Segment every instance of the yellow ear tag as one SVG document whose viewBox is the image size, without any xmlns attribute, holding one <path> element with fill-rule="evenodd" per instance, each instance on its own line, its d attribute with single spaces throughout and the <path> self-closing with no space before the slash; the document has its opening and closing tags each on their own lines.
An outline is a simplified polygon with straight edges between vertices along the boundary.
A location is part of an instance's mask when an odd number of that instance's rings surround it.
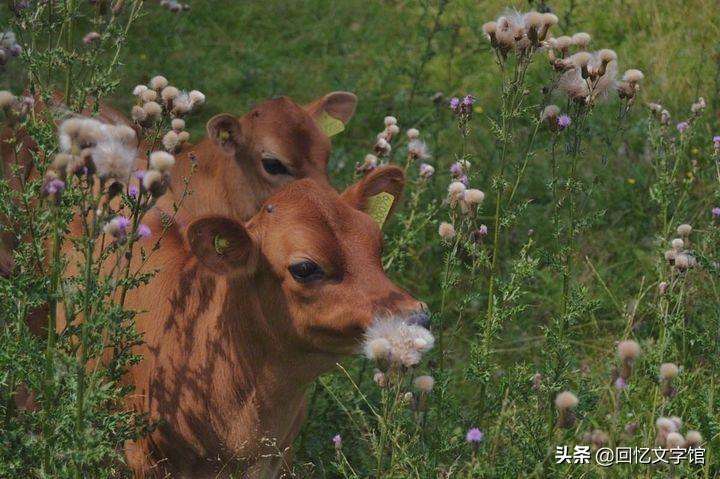
<svg viewBox="0 0 720 479">
<path fill-rule="evenodd" d="M 327 112 L 323 111 L 320 116 L 320 117 L 315 120 L 319 128 L 329 137 L 331 137 L 343 131 L 344 131 L 345 126 L 343 122 L 329 115 Z"/>
<path fill-rule="evenodd" d="M 221 143 L 224 143 L 229 139 L 230 135 L 229 131 L 225 130 L 221 130 L 218 135 L 218 137 Z"/>
<path fill-rule="evenodd" d="M 222 255 L 229 246 L 229 241 L 226 239 L 218 235 L 217 234 L 214 238 L 214 247 L 217 254 Z"/>
<path fill-rule="evenodd" d="M 382 192 L 369 198 L 366 201 L 366 205 L 365 212 L 372 217 L 375 222 L 382 228 L 392 206 L 394 202 L 394 196 L 386 192 Z"/>
</svg>

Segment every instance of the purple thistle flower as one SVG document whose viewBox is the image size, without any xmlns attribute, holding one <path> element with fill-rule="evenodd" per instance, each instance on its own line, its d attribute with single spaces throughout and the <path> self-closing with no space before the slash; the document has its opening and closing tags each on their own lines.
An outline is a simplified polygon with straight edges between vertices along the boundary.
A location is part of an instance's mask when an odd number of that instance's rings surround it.
<svg viewBox="0 0 720 479">
<path fill-rule="evenodd" d="M 466 187 L 469 186 L 469 180 L 467 176 L 465 175 L 461 175 L 457 180 L 464 184 Z"/>
<path fill-rule="evenodd" d="M 456 162 L 451 165 L 450 170 L 451 173 L 453 177 L 458 177 L 462 175 L 463 171 L 461 164 L 458 162 Z"/>
<path fill-rule="evenodd" d="M 615 388 L 619 391 L 623 390 L 627 388 L 627 383 L 624 378 L 620 377 L 618 377 L 615 381 Z"/>
<path fill-rule="evenodd" d="M 684 121 L 679 123 L 676 126 L 678 132 L 682 133 L 686 131 L 689 126 L 689 123 Z"/>
<path fill-rule="evenodd" d="M 332 441 L 334 445 L 337 450 L 341 449 L 342 445 L 342 439 L 341 435 L 337 434 L 332 438 Z"/>
<path fill-rule="evenodd" d="M 134 185 L 130 185 L 128 189 L 128 195 L 131 197 L 136 199 L 138 197 L 139 191 L 138 192 L 138 187 Z"/>
<path fill-rule="evenodd" d="M 464 97 L 462 102 L 465 107 L 470 107 L 474 104 L 475 100 L 473 96 L 471 95 L 467 95 Z"/>
<path fill-rule="evenodd" d="M 711 210 L 713 218 L 717 219 L 720 218 L 720 207 L 715 207 Z"/>
<path fill-rule="evenodd" d="M 482 224 L 478 229 L 478 233 L 482 236 L 486 236 L 488 233 L 488 227 L 484 224 Z"/>
<path fill-rule="evenodd" d="M 117 216 L 116 218 L 116 222 L 117 226 L 121 232 L 125 233 L 127 229 L 131 224 L 131 221 L 127 218 L 123 216 Z"/>
<path fill-rule="evenodd" d="M 63 190 L 65 186 L 64 182 L 58 179 L 53 179 L 47 183 L 44 187 L 45 193 L 49 195 L 53 195 Z"/>
<path fill-rule="evenodd" d="M 475 444 L 480 443 L 484 438 L 484 433 L 480 429 L 476 428 L 472 428 L 468 430 L 466 436 L 466 440 L 468 443 Z"/>
<path fill-rule="evenodd" d="M 716 149 L 720 149 L 720 135 L 717 135 L 713 137 L 714 148 L 715 147 Z"/>
<path fill-rule="evenodd" d="M 559 116 L 557 120 L 557 124 L 560 130 L 562 130 L 566 128 L 570 125 L 572 121 L 570 117 L 568 115 L 564 114 L 560 116 Z"/>
<path fill-rule="evenodd" d="M 146 171 L 144 170 L 137 170 L 134 174 L 134 175 L 138 180 L 142 181 L 145 175 Z"/>
<path fill-rule="evenodd" d="M 146 238 L 150 236 L 151 234 L 151 230 L 148 226 L 144 224 L 140 224 L 137 230 L 138 237 L 142 238 Z"/>
<path fill-rule="evenodd" d="M 453 97 L 450 101 L 449 103 L 450 107 L 453 111 L 457 111 L 460 105 L 460 101 L 457 97 Z"/>
<path fill-rule="evenodd" d="M 431 177 L 434 173 L 434 168 L 430 165 L 426 163 L 422 163 L 419 168 L 419 173 L 421 177 L 426 178 L 426 179 Z"/>
</svg>

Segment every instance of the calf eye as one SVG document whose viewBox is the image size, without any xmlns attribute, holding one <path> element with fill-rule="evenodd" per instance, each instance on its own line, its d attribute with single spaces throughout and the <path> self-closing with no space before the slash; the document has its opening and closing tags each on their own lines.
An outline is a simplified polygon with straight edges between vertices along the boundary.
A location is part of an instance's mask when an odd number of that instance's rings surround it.
<svg viewBox="0 0 720 479">
<path fill-rule="evenodd" d="M 324 272 L 318 264 L 308 260 L 304 260 L 291 264 L 288 269 L 295 280 L 301 283 L 306 283 L 324 278 Z"/>
<path fill-rule="evenodd" d="M 286 166 L 279 160 L 276 158 L 269 157 L 267 158 L 262 158 L 262 165 L 264 169 L 268 174 L 273 175 L 290 175 L 290 173 Z"/>
</svg>

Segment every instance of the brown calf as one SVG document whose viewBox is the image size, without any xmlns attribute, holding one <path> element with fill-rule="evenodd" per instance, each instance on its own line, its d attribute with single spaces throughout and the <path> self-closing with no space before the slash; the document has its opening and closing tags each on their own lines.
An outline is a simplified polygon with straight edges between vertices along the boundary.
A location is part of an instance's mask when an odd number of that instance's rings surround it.
<svg viewBox="0 0 720 479">
<path fill-rule="evenodd" d="M 187 203 L 179 215 L 185 221 L 206 214 L 222 214 L 241 219 L 249 219 L 269 195 L 293 179 L 312 178 L 321 183 L 327 183 L 327 166 L 331 143 L 321 125 L 328 117 L 346 124 L 354 114 L 357 99 L 354 94 L 346 92 L 332 92 L 303 107 L 284 96 L 261 103 L 247 114 L 239 118 L 226 113 L 214 116 L 207 124 L 207 136 L 196 145 L 186 147 L 177 156 L 170 193 L 161 200 L 160 207 L 169 212 L 185 190 L 185 180 L 189 177 L 189 187 L 195 199 Z M 0 155 L 6 175 L 14 164 L 21 166 L 21 174 L 26 180 L 36 174 L 31 154 L 38 149 L 34 141 L 22 128 L 18 133 L 6 127 L 0 134 Z M 11 234 L 3 234 L 0 246 L 0 273 L 7 275 L 12 268 L 11 253 L 15 240 Z M 101 102 L 97 119 L 110 124 L 130 124 L 123 114 Z M 39 101 L 35 105 L 36 114 L 42 114 L 47 109 L 45 104 Z M 20 188 L 19 178 L 9 177 L 11 187 Z M 63 108 L 61 98 L 57 94 L 52 108 Z M 192 164 L 197 164 L 197 171 L 191 175 Z M 146 160 L 139 160 L 138 167 L 142 167 Z M 147 144 L 141 144 L 140 150 L 147 148 Z"/>
<path fill-rule="evenodd" d="M 311 178 L 319 183 L 327 184 L 327 166 L 330 150 L 330 140 L 322 128 L 322 122 L 329 117 L 346 124 L 354 113 L 357 99 L 351 92 L 332 92 L 304 107 L 300 106 L 286 96 L 263 102 L 240 118 L 225 113 L 215 116 L 207 124 L 207 136 L 196 145 L 184 148 L 177 156 L 177 163 L 173 173 L 172 194 L 167 196 L 161 206 L 169 207 L 172 201 L 177 201 L 185 187 L 184 178 L 189 177 L 194 199 L 185 204 L 181 216 L 186 222 L 200 215 L 217 214 L 248 220 L 273 192 L 294 179 Z M 194 162 L 198 165 L 196 171 L 192 176 L 190 170 Z"/>
<path fill-rule="evenodd" d="M 244 224 L 217 214 L 196 219 L 185 228 L 176 224 L 147 268 L 160 270 L 149 284 L 128 296 L 128 306 L 140 312 L 136 323 L 146 342 L 139 350 L 144 359 L 130 371 L 128 381 L 136 388 L 130 405 L 160 424 L 146 440 L 127 445 L 127 457 L 136 477 L 184 477 L 201 478 L 232 477 L 276 478 L 285 459 L 281 452 L 292 443 L 304 419 L 305 388 L 321 373 L 330 369 L 341 356 L 356 351 L 366 329 L 378 316 L 395 314 L 407 317 L 422 310 L 422 305 L 388 279 L 381 266 L 381 230 L 369 216 L 360 211 L 368 197 L 384 191 L 398 198 L 404 182 L 402 170 L 390 166 L 374 171 L 341 196 L 322 182 L 306 179 L 292 182 L 270 198 L 254 217 Z"/>
</svg>

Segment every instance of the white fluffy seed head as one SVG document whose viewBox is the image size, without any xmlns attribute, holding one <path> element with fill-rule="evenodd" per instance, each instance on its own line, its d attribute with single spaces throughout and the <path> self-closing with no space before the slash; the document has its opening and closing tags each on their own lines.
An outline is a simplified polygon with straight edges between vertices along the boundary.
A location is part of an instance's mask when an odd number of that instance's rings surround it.
<svg viewBox="0 0 720 479">
<path fill-rule="evenodd" d="M 673 363 L 662 363 L 659 369 L 660 377 L 665 380 L 669 380 L 675 378 L 679 374 L 679 369 L 677 365 Z"/>
<path fill-rule="evenodd" d="M 110 133 L 112 137 L 113 137 L 122 143 L 129 146 L 137 146 L 137 135 L 135 131 L 130 127 L 126 125 L 116 125 L 110 128 Z"/>
<path fill-rule="evenodd" d="M 480 190 L 476 189 L 466 189 L 463 194 L 463 201 L 469 205 L 476 205 L 480 203 L 484 200 L 485 196 L 484 192 Z"/>
<path fill-rule="evenodd" d="M 419 130 L 415 128 L 409 128 L 406 133 L 408 138 L 411 140 L 419 138 L 420 134 Z"/>
<path fill-rule="evenodd" d="M 656 421 L 656 426 L 659 431 L 667 432 L 671 432 L 676 430 L 676 426 L 674 422 L 670 419 L 666 417 L 659 417 Z"/>
<path fill-rule="evenodd" d="M 167 171 L 174 166 L 175 162 L 174 156 L 166 152 L 162 151 L 157 151 L 150 154 L 150 167 L 151 169 L 162 173 Z"/>
<path fill-rule="evenodd" d="M 396 124 L 392 124 L 387 126 L 385 131 L 390 135 L 393 136 L 398 134 L 400 130 L 399 126 Z"/>
<path fill-rule="evenodd" d="M 131 116 L 133 120 L 137 122 L 141 122 L 145 120 L 146 119 L 148 115 L 143 107 L 136 105 L 132 108 L 131 112 Z"/>
<path fill-rule="evenodd" d="M 466 190 L 465 184 L 459 181 L 452 181 L 448 187 L 448 193 L 451 198 L 459 199 L 463 195 Z"/>
<path fill-rule="evenodd" d="M 91 156 L 99 177 L 104 178 L 113 178 L 123 182 L 129 179 L 137 154 L 136 148 L 128 147 L 120 141 L 112 140 L 107 140 L 99 142 L 91 149 Z"/>
<path fill-rule="evenodd" d="M 141 96 L 144 91 L 148 90 L 148 86 L 140 84 L 134 87 L 133 91 L 133 95 L 139 97 Z"/>
<path fill-rule="evenodd" d="M 546 120 L 551 120 L 557 117 L 560 113 L 560 108 L 555 105 L 552 105 L 552 104 L 545 107 L 542 113 L 541 118 L 543 121 Z"/>
<path fill-rule="evenodd" d="M 54 158 L 51 166 L 53 170 L 60 171 L 64 171 L 67 166 L 73 158 L 72 155 L 65 153 L 58 153 Z"/>
<path fill-rule="evenodd" d="M 389 343 L 389 351 L 386 356 L 393 364 L 400 364 L 406 367 L 414 366 L 420 362 L 423 354 L 431 349 L 435 340 L 428 330 L 418 325 L 408 324 L 404 319 L 392 317 L 388 318 L 376 319 L 366 332 L 364 349 L 367 356 L 369 346 L 379 341 L 386 347 Z M 420 340 L 422 340 L 422 346 L 418 346 Z"/>
<path fill-rule="evenodd" d="M 74 117 L 66 120 L 61 123 L 58 130 L 61 150 L 65 152 L 72 150 L 76 153 L 81 149 L 96 145 L 107 136 L 107 126 L 94 119 L 81 117 Z"/>
<path fill-rule="evenodd" d="M 684 237 L 688 237 L 691 234 L 692 230 L 692 226 L 688 224 L 682 224 L 677 227 L 677 232 L 680 236 Z"/>
<path fill-rule="evenodd" d="M 701 444 L 703 440 L 702 435 L 699 431 L 693 430 L 689 430 L 686 434 L 686 445 L 690 447 L 696 447 Z"/>
<path fill-rule="evenodd" d="M 198 90 L 191 90 L 188 95 L 191 102 L 193 106 L 199 106 L 204 104 L 206 99 L 205 95 L 200 91 Z"/>
<path fill-rule="evenodd" d="M 162 107 L 158 103 L 154 101 L 146 102 L 142 107 L 146 114 L 146 117 L 154 120 L 160 117 L 162 113 Z"/>
<path fill-rule="evenodd" d="M 142 101 L 148 103 L 146 102 L 156 101 L 158 97 L 158 93 L 154 90 L 148 89 L 139 94 Z"/>
<path fill-rule="evenodd" d="M 390 354 L 392 347 L 389 341 L 385 338 L 380 337 L 366 342 L 364 348 L 365 356 L 369 359 L 374 361 L 387 360 Z"/>
<path fill-rule="evenodd" d="M 542 14 L 543 22 L 546 26 L 553 26 L 557 24 L 559 20 L 558 17 L 554 14 L 547 12 L 549 13 L 544 13 Z"/>
<path fill-rule="evenodd" d="M 634 360 L 638 358 L 641 352 L 641 349 L 639 345 L 636 341 L 632 340 L 625 340 L 618 343 L 617 349 L 618 355 L 622 361 L 629 360 Z"/>
<path fill-rule="evenodd" d="M 681 430 L 683 423 L 682 419 L 678 416 L 673 416 L 669 418 L 673 423 L 675 426 L 675 430 L 677 431 Z"/>
<path fill-rule="evenodd" d="M 5 109 L 11 107 L 15 103 L 16 99 L 15 95 L 10 92 L 6 90 L 2 90 L 4 91 L 0 91 L 0 108 Z"/>
<path fill-rule="evenodd" d="M 603 49 L 598 52 L 598 56 L 601 61 L 601 62 L 606 63 L 617 60 L 617 56 L 616 52 L 610 49 Z"/>
<path fill-rule="evenodd" d="M 672 449 L 681 448 L 685 445 L 685 440 L 681 434 L 677 432 L 671 432 L 667 434 L 666 442 L 667 448 Z"/>
<path fill-rule="evenodd" d="M 578 32 L 571 37 L 572 44 L 580 48 L 586 48 L 589 44 L 591 40 L 591 36 L 585 32 Z"/>
<path fill-rule="evenodd" d="M 424 375 L 422 376 L 418 376 L 414 381 L 414 386 L 419 390 L 424 393 L 430 393 L 434 386 L 435 381 L 433 377 L 428 375 Z"/>
<path fill-rule="evenodd" d="M 379 161 L 377 156 L 372 154 L 367 154 L 364 158 L 363 162 L 363 166 L 367 169 L 372 169 L 376 167 Z"/>
<path fill-rule="evenodd" d="M 178 95 L 173 102 L 173 113 L 180 115 L 187 113 L 192 110 L 194 104 L 192 100 L 187 92 L 181 91 Z"/>
<path fill-rule="evenodd" d="M 179 91 L 176 87 L 172 86 L 168 86 L 164 88 L 163 88 L 161 93 L 161 97 L 163 101 L 167 102 L 171 101 L 177 97 L 179 93 Z"/>
<path fill-rule="evenodd" d="M 172 120 L 171 125 L 172 129 L 178 131 L 183 130 L 185 127 L 185 123 L 184 119 L 176 118 Z"/>
<path fill-rule="evenodd" d="M 623 76 L 623 80 L 630 83 L 637 83 L 644 79 L 644 75 L 641 70 L 636 69 L 629 69 L 624 72 Z"/>
<path fill-rule="evenodd" d="M 396 117 L 392 116 L 386 116 L 384 119 L 384 124 L 386 127 L 391 125 L 395 125 L 397 124 L 397 120 Z"/>
<path fill-rule="evenodd" d="M 438 232 L 441 238 L 445 240 L 448 240 L 454 237 L 456 233 L 454 226 L 450 223 L 446 222 L 442 222 L 439 226 Z"/>
<path fill-rule="evenodd" d="M 558 409 L 563 410 L 571 409 L 577 406 L 579 402 L 577 397 L 572 392 L 568 391 L 563 391 L 556 396 L 555 400 L 555 404 Z"/>
<path fill-rule="evenodd" d="M 489 21 L 482 25 L 482 29 L 485 34 L 489 37 L 495 34 L 497 30 L 497 23 L 493 21 Z"/>
<path fill-rule="evenodd" d="M 408 151 L 411 156 L 416 159 L 425 160 L 431 156 L 426 143 L 419 139 L 416 138 L 411 140 L 408 144 Z"/>
<path fill-rule="evenodd" d="M 156 185 L 161 182 L 163 178 L 162 173 L 156 170 L 148 170 L 144 174 L 142 182 L 144 189 L 149 191 L 153 190 Z"/>
<path fill-rule="evenodd" d="M 671 245 L 674 250 L 677 251 L 682 251 L 684 247 L 684 243 L 683 239 L 679 238 L 676 238 L 671 241 Z"/>
<path fill-rule="evenodd" d="M 526 27 L 538 29 L 543 26 L 544 22 L 543 14 L 539 13 L 536 11 L 531 11 L 526 13 L 523 17 L 524 23 Z"/>
<path fill-rule="evenodd" d="M 676 268 L 680 270 L 686 270 L 692 266 L 693 261 L 691 256 L 684 253 L 678 253 L 675 257 L 674 263 Z"/>
<path fill-rule="evenodd" d="M 177 146 L 178 146 L 179 142 L 179 135 L 173 130 L 169 130 L 164 136 L 162 140 L 163 145 L 166 150 L 170 151 L 174 151 Z"/>
<path fill-rule="evenodd" d="M 581 51 L 574 54 L 569 59 L 576 68 L 581 68 L 587 66 L 592 57 L 590 53 L 585 51 Z"/>
<path fill-rule="evenodd" d="M 378 138 L 375 147 L 376 150 L 383 155 L 385 155 L 389 154 L 392 149 L 391 145 L 390 144 L 385 138 Z"/>
<path fill-rule="evenodd" d="M 149 87 L 157 91 L 161 90 L 167 86 L 168 85 L 168 81 L 165 77 L 161 75 L 157 75 L 151 79 L 149 83 Z"/>
<path fill-rule="evenodd" d="M 178 133 L 178 138 L 180 142 L 180 143 L 184 143 L 190 140 L 190 133 L 187 131 L 182 131 Z"/>
<path fill-rule="evenodd" d="M 568 36 L 561 36 L 556 38 L 554 43 L 556 48 L 560 50 L 565 50 L 569 48 L 572 44 L 572 38 Z"/>
</svg>

